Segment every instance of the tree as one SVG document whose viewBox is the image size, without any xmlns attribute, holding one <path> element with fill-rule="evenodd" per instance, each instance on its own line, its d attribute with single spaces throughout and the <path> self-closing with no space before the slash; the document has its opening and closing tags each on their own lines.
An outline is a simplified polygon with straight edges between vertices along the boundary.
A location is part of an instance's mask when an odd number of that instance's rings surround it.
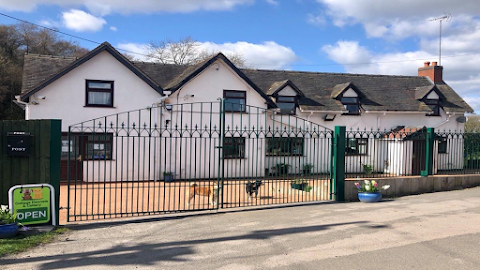
<svg viewBox="0 0 480 270">
<path fill-rule="evenodd" d="M 218 51 L 205 49 L 202 48 L 201 43 L 189 36 L 188 37 L 182 38 L 176 41 L 171 39 L 167 39 L 160 41 L 152 41 L 148 44 L 147 53 L 149 61 L 159 62 L 165 64 L 188 65 L 192 65 L 198 63 L 207 59 L 218 53 Z M 235 54 L 229 53 L 225 55 L 238 67 L 245 67 L 246 63 L 243 55 L 236 53 Z"/>
<path fill-rule="evenodd" d="M 89 51 L 82 47 L 76 42 L 61 39 L 57 33 L 47 29 L 41 28 L 31 24 L 24 23 L 13 25 L 0 25 L 0 119 L 23 119 L 24 112 L 17 106 L 13 102 L 15 95 L 20 95 L 23 69 L 23 57 L 25 53 L 44 54 L 50 55 L 73 56 L 78 57 L 83 55 Z"/>
<path fill-rule="evenodd" d="M 476 116 L 468 116 L 464 128 L 466 133 L 480 133 L 480 117 L 475 115 Z"/>
</svg>

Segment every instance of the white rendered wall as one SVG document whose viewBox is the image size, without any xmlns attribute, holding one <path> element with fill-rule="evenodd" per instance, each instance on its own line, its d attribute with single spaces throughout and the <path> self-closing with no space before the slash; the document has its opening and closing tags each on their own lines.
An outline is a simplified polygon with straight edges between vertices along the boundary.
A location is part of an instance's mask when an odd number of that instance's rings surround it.
<svg viewBox="0 0 480 270">
<path fill-rule="evenodd" d="M 62 130 L 67 131 L 69 125 L 75 124 L 95 118 L 141 108 L 145 108 L 155 102 L 161 95 L 114 58 L 109 52 L 105 51 L 76 68 L 38 92 L 34 96 L 46 96 L 45 100 L 37 99 L 38 105 L 29 104 L 29 119 L 62 119 Z M 85 107 L 86 84 L 86 80 L 99 80 L 114 81 L 114 108 Z M 31 101 L 35 98 L 31 96 Z"/>
</svg>

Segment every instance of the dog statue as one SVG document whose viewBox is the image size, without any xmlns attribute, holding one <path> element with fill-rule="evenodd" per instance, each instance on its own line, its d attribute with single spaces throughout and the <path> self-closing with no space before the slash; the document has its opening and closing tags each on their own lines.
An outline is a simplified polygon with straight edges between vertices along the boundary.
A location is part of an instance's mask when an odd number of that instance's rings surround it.
<svg viewBox="0 0 480 270">
<path fill-rule="evenodd" d="M 189 206 L 191 202 L 195 195 L 204 196 L 205 196 L 209 197 L 210 203 L 211 205 L 215 205 L 217 204 L 218 192 L 218 185 L 208 186 L 202 187 L 195 183 L 190 183 L 190 185 L 188 189 L 187 190 L 187 195 L 188 199 L 187 206 Z"/>
<path fill-rule="evenodd" d="M 255 194 L 255 198 L 257 198 L 259 190 L 259 188 L 263 185 L 261 180 L 257 180 L 254 182 L 250 182 L 250 181 L 245 184 L 246 186 L 246 192 L 248 195 L 249 200 L 251 198 L 253 194 Z"/>
</svg>

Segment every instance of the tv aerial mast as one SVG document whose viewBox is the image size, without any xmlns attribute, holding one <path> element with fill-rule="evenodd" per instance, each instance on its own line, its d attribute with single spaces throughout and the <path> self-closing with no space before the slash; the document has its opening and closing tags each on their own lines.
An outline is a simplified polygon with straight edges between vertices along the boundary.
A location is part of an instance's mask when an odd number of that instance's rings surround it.
<svg viewBox="0 0 480 270">
<path fill-rule="evenodd" d="M 439 64 L 441 67 L 441 47 L 442 29 L 442 23 L 443 21 L 447 22 L 451 21 L 452 17 L 451 13 L 446 12 L 444 16 L 437 17 L 429 20 L 432 21 L 439 21 L 439 58 Z"/>
</svg>

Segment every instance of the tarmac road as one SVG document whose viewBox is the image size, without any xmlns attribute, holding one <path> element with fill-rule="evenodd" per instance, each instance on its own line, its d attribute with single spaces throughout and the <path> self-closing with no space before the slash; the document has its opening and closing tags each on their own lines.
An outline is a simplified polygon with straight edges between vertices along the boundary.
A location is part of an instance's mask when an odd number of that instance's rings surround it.
<svg viewBox="0 0 480 270">
<path fill-rule="evenodd" d="M 0 269 L 223 269 L 426 269 L 480 269 L 480 188 L 403 197 L 374 204 L 352 203 L 326 203 L 252 211 L 220 212 L 216 214 L 200 214 L 175 217 L 166 217 L 74 225 L 70 233 L 63 235 L 57 241 L 11 257 L 0 259 Z"/>
</svg>

